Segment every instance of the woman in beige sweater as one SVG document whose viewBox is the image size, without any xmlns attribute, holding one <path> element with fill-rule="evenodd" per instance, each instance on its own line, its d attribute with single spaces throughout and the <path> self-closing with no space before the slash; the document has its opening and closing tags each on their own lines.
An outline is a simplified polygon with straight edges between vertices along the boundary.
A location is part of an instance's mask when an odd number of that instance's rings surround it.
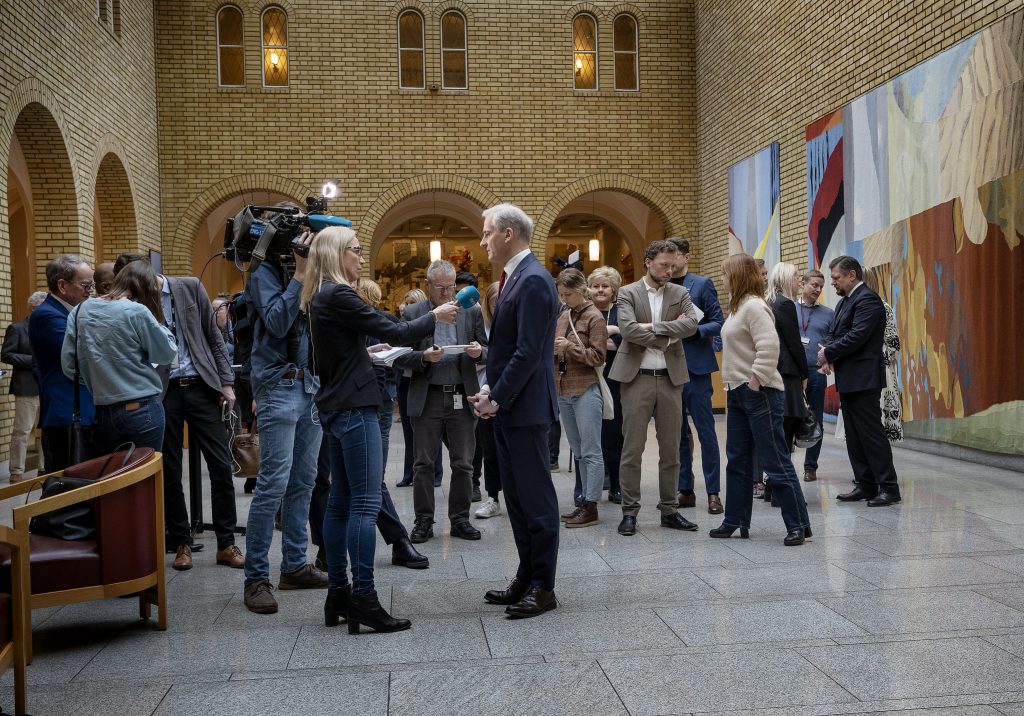
<svg viewBox="0 0 1024 716">
<path fill-rule="evenodd" d="M 726 477 L 727 496 L 723 525 L 710 531 L 710 537 L 727 538 L 739 527 L 741 538 L 748 538 L 753 501 L 752 456 L 756 454 L 762 468 L 769 478 L 780 506 L 787 531 L 784 544 L 788 546 L 801 545 L 811 534 L 806 506 L 795 469 L 792 463 L 783 430 L 784 383 L 777 367 L 780 345 L 772 310 L 763 299 L 764 282 L 759 269 L 750 255 L 738 254 L 729 257 L 723 264 L 723 284 L 730 294 L 729 315 L 721 331 L 723 345 L 722 380 L 728 392 L 727 412 Z"/>
<path fill-rule="evenodd" d="M 579 458 L 578 472 L 584 499 L 581 505 L 562 516 L 567 528 L 583 527 L 598 524 L 597 504 L 601 497 L 605 473 L 601 443 L 603 401 L 596 370 L 600 370 L 605 362 L 608 333 L 605 318 L 589 299 L 589 292 L 584 274 L 577 269 L 567 268 L 559 274 L 556 283 L 559 298 L 568 308 L 557 317 L 554 348 L 560 417 L 573 454 Z"/>
</svg>

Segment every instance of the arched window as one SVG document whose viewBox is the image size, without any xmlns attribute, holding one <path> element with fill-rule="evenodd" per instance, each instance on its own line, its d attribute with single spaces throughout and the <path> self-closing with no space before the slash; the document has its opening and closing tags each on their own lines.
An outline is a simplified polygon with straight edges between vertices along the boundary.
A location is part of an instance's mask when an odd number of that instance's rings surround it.
<svg viewBox="0 0 1024 716">
<path fill-rule="evenodd" d="M 638 75 L 638 29 L 636 19 L 631 15 L 624 13 L 615 17 L 614 24 L 614 53 L 615 75 L 615 90 L 634 91 L 639 90 Z"/>
<path fill-rule="evenodd" d="M 597 21 L 593 16 L 585 13 L 576 16 L 573 21 L 573 54 L 574 86 L 575 90 L 598 90 L 598 50 Z"/>
<path fill-rule="evenodd" d="M 262 16 L 263 79 L 264 87 L 276 87 L 287 86 L 289 81 L 287 27 L 287 17 L 283 9 L 274 6 L 266 8 Z"/>
<path fill-rule="evenodd" d="M 227 87 L 244 86 L 244 53 L 243 30 L 243 16 L 241 10 L 234 6 L 224 6 L 217 13 L 218 76 L 220 86 Z"/>
<path fill-rule="evenodd" d="M 398 22 L 399 74 L 399 88 L 404 89 L 425 89 L 424 56 L 424 23 L 422 15 L 414 10 L 406 10 L 399 15 Z"/>
<path fill-rule="evenodd" d="M 467 22 L 465 17 L 458 11 L 448 11 L 441 16 L 441 53 L 442 89 L 468 89 L 468 81 Z"/>
</svg>

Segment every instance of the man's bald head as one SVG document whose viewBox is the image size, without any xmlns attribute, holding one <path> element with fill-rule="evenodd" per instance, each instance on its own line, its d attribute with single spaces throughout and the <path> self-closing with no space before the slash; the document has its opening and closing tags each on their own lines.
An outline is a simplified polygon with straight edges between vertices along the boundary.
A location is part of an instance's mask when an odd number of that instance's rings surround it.
<svg viewBox="0 0 1024 716">
<path fill-rule="evenodd" d="M 95 269 L 93 279 L 97 296 L 101 296 L 106 294 L 110 291 L 115 275 L 113 262 L 105 262 L 97 265 Z"/>
</svg>

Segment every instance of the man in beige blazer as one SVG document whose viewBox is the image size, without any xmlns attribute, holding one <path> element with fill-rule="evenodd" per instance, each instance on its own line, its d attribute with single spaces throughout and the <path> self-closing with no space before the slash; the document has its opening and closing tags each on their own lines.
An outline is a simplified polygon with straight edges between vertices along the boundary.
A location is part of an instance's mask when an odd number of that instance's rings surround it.
<svg viewBox="0 0 1024 716">
<path fill-rule="evenodd" d="M 679 468 L 679 449 L 682 418 L 682 386 L 689 378 L 681 340 L 696 333 L 698 320 L 688 292 L 684 287 L 670 283 L 678 252 L 676 245 L 668 241 L 655 241 L 646 248 L 644 259 L 646 273 L 640 280 L 621 289 L 617 299 L 619 327 L 622 341 L 609 377 L 620 382 L 624 440 L 620 472 L 623 518 L 618 528 L 619 534 L 627 536 L 636 534 L 636 516 L 640 508 L 641 463 L 650 419 L 654 418 L 659 450 L 659 507 L 662 527 L 690 531 L 696 531 L 698 526 L 682 517 L 677 510 L 676 487 Z"/>
</svg>

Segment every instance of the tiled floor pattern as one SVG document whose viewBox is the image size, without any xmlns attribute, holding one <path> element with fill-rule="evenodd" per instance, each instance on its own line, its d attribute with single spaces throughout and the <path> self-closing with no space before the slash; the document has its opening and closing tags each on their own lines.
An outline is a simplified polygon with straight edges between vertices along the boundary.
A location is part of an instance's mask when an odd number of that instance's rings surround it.
<svg viewBox="0 0 1024 716">
<path fill-rule="evenodd" d="M 684 514 L 702 527 L 697 535 L 662 529 L 651 501 L 656 492 L 653 435 L 645 467 L 640 532 L 630 539 L 617 536 L 618 508 L 602 502 L 600 526 L 562 532 L 557 591 L 562 608 L 535 620 L 513 621 L 481 600 L 484 590 L 505 584 L 517 565 L 507 517 L 474 521 L 484 534 L 479 543 L 452 539 L 441 516 L 435 538 L 421 548 L 432 559 L 429 571 L 391 567 L 387 547 L 379 545 L 376 576 L 381 599 L 397 614 L 414 620 L 410 632 L 355 636 L 321 625 L 322 592 L 277 592 L 282 610 L 272 617 L 249 614 L 242 604 L 242 573 L 213 565 L 214 539 L 206 532 L 192 572 L 169 572 L 169 628 L 164 634 L 137 620 L 132 600 L 115 600 L 35 612 L 36 659 L 29 669 L 31 714 L 51 716 L 70 714 L 142 715 L 355 714 L 362 716 L 613 714 L 755 714 L 767 716 L 858 713 L 963 716 L 1024 715 L 1024 479 L 1018 474 L 897 449 L 903 506 L 880 508 L 834 501 L 851 484 L 844 446 L 827 437 L 817 483 L 804 483 L 815 536 L 805 547 L 785 548 L 781 517 L 766 503 L 756 502 L 751 540 L 711 541 L 705 533 L 721 519 L 707 514 L 704 498 Z M 563 471 L 553 476 L 563 506 L 571 502 L 572 476 L 565 471 L 568 449 L 563 447 Z M 387 482 L 394 483 L 402 450 L 400 427 L 395 427 Z M 391 488 L 404 519 L 412 515 L 412 490 Z M 13 692 L 9 673 L 0 688 L 0 705 L 12 710 Z M 250 499 L 239 491 L 238 508 L 243 523 Z"/>
</svg>

